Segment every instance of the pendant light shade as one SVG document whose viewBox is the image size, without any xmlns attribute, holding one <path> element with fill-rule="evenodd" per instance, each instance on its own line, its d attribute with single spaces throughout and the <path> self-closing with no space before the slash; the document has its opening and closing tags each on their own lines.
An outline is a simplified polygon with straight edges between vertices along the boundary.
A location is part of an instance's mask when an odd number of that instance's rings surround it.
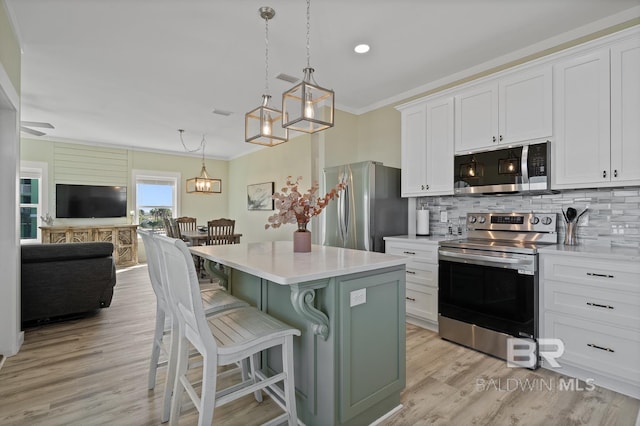
<svg viewBox="0 0 640 426">
<path fill-rule="evenodd" d="M 302 82 L 285 92 L 282 97 L 283 113 L 282 127 L 308 133 L 315 133 L 334 126 L 334 92 L 318 85 L 313 77 L 314 70 L 310 65 L 310 0 L 307 0 L 307 37 L 306 41 L 307 55 L 307 67 L 303 69 L 304 75 Z"/>
<path fill-rule="evenodd" d="M 268 54 L 269 50 L 268 37 L 268 23 L 275 15 L 275 10 L 269 7 L 261 7 L 259 10 L 260 17 L 265 20 L 265 92 L 262 103 L 259 107 L 245 114 L 245 141 L 251 143 L 267 146 L 274 146 L 282 143 L 288 141 L 288 129 L 282 127 L 283 118 L 281 111 L 269 106 L 269 102 L 271 98 L 269 94 L 268 76 Z"/>
<path fill-rule="evenodd" d="M 187 149 L 183 139 L 183 129 L 179 129 L 180 141 L 187 152 L 196 152 L 202 149 L 202 165 L 200 175 L 186 180 L 186 193 L 195 193 L 206 194 L 221 193 L 221 179 L 212 178 L 207 172 L 205 164 L 205 150 L 206 142 L 203 134 L 203 137 L 199 147 L 192 150 Z"/>
<path fill-rule="evenodd" d="M 245 116 L 245 141 L 266 146 L 274 146 L 288 141 L 288 130 L 282 127 L 282 112 L 268 105 L 271 96 L 265 94 L 263 97 L 263 102 L 261 106 L 249 112 Z"/>
<path fill-rule="evenodd" d="M 283 127 L 307 133 L 314 133 L 334 126 L 334 91 L 320 87 L 313 80 L 314 68 L 305 68 L 303 81 L 289 90 L 283 93 Z"/>
</svg>

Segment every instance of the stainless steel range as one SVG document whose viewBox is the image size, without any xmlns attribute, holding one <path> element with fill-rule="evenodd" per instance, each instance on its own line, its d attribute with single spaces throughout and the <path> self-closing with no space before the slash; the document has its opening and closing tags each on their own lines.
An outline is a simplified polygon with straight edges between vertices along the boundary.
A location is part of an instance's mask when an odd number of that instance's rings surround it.
<svg viewBox="0 0 640 426">
<path fill-rule="evenodd" d="M 468 213 L 467 218 L 467 239 L 440 242 L 439 254 L 439 332 L 441 337 L 498 357 L 506 360 L 508 338 L 513 336 L 535 341 L 538 337 L 538 250 L 541 246 L 558 243 L 557 215 L 553 213 Z"/>
</svg>

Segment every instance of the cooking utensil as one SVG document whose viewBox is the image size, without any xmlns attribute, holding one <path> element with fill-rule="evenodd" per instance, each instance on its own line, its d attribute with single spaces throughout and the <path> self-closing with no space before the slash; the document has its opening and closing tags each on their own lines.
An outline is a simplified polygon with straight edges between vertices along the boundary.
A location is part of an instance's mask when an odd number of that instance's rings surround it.
<svg viewBox="0 0 640 426">
<path fill-rule="evenodd" d="M 578 222 L 583 214 L 587 212 L 588 208 L 587 206 L 584 211 L 579 214 L 576 219 L 576 223 Z"/>
<path fill-rule="evenodd" d="M 561 209 L 562 213 L 564 217 L 566 223 L 570 222 L 569 221 L 565 212 L 561 207 Z"/>
<path fill-rule="evenodd" d="M 577 215 L 577 211 L 574 208 L 570 207 L 569 207 L 566 212 L 566 216 L 569 222 L 573 222 Z"/>
</svg>

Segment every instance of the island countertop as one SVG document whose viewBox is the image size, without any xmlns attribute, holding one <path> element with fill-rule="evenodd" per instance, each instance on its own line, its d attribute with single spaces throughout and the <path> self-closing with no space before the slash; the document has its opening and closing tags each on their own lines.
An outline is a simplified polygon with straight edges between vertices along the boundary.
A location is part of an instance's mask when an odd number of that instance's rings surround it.
<svg viewBox="0 0 640 426">
<path fill-rule="evenodd" d="M 381 253 L 317 245 L 313 245 L 311 253 L 294 253 L 292 241 L 277 241 L 275 242 L 247 243 L 190 247 L 192 253 L 201 257 L 268 280 L 278 284 L 287 285 L 342 275 L 367 271 L 406 264 L 408 258 Z"/>
</svg>

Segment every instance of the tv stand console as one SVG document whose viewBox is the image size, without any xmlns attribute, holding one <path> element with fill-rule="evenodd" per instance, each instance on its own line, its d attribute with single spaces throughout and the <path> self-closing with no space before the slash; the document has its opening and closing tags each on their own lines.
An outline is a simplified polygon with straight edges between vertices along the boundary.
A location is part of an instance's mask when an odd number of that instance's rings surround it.
<svg viewBox="0 0 640 426">
<path fill-rule="evenodd" d="M 88 242 L 95 241 L 112 242 L 114 246 L 114 250 L 113 255 L 116 266 L 124 266 L 133 265 L 138 263 L 137 247 L 137 225 L 80 225 L 76 226 L 42 226 L 42 243 L 55 243 Z"/>
</svg>

